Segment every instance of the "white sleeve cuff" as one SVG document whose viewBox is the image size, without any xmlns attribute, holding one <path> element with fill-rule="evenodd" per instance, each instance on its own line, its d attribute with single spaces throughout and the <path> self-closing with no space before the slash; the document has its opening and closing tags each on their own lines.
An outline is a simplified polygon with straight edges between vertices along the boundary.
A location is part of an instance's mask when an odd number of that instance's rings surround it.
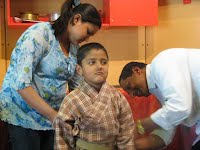
<svg viewBox="0 0 200 150">
<path fill-rule="evenodd" d="M 173 130 L 156 129 L 154 130 L 150 133 L 158 136 L 162 139 L 163 139 L 164 142 L 166 146 L 170 144 L 172 142 L 175 132 L 174 128 Z"/>
<path fill-rule="evenodd" d="M 161 109 L 159 109 L 155 112 L 152 114 L 151 114 L 150 118 L 151 118 L 153 122 L 160 126 L 162 128 L 166 130 L 170 130 L 176 128 L 176 126 L 175 126 L 168 121 L 167 119 L 168 117 L 164 115 L 166 114 L 165 111 L 165 109 L 164 111 L 161 107 Z"/>
</svg>

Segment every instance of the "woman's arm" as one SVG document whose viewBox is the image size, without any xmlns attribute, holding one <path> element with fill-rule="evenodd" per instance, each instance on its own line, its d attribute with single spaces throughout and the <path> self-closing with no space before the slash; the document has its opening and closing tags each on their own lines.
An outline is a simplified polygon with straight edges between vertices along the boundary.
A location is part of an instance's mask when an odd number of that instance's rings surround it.
<svg viewBox="0 0 200 150">
<path fill-rule="evenodd" d="M 52 107 L 43 100 L 33 88 L 34 87 L 30 86 L 21 90 L 18 90 L 18 92 L 30 107 L 34 108 L 35 110 L 44 116 L 52 122 L 53 122 L 54 118 L 56 117 L 57 113 Z"/>
</svg>

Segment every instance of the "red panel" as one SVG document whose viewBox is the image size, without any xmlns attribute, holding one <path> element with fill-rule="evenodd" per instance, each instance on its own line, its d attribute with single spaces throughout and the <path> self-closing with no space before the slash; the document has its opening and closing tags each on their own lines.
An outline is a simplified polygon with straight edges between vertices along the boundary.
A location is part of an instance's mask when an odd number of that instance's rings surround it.
<svg viewBox="0 0 200 150">
<path fill-rule="evenodd" d="M 191 0 L 183 0 L 183 3 L 186 4 L 190 4 L 191 2 Z"/>
<path fill-rule="evenodd" d="M 104 15 L 103 22 L 109 24 L 110 24 L 110 4 L 109 0 L 103 0 L 103 9 L 104 13 L 103 11 Z"/>
<path fill-rule="evenodd" d="M 8 25 L 10 22 L 10 18 L 11 20 L 10 15 L 10 0 L 5 1 L 8 3 L 6 3 L 7 5 L 7 15 Z"/>
<path fill-rule="evenodd" d="M 110 25 L 113 26 L 140 26 L 157 25 L 158 23 L 158 0 L 123 0 L 125 1 L 119 0 L 110 0 Z"/>
</svg>

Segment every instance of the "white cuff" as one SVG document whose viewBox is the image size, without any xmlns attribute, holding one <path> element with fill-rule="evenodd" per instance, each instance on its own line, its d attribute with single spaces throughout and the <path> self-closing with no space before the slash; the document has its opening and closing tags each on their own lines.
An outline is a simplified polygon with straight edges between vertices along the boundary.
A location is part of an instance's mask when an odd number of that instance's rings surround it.
<svg viewBox="0 0 200 150">
<path fill-rule="evenodd" d="M 165 145 L 169 145 L 172 141 L 175 133 L 175 130 L 168 130 L 160 129 L 156 129 L 154 130 L 150 133 L 158 136 L 162 139 L 163 139 L 163 140 L 165 144 Z"/>
</svg>

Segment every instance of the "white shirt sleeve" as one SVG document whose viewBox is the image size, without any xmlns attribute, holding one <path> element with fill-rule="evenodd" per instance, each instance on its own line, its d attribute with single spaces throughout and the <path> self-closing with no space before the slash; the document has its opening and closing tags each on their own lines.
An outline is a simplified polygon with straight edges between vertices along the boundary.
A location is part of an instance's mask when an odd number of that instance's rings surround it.
<svg viewBox="0 0 200 150">
<path fill-rule="evenodd" d="M 174 128 L 181 123 L 186 118 L 190 115 L 192 108 L 192 89 L 190 73 L 188 66 L 187 61 L 182 61 L 187 59 L 185 54 L 173 55 L 173 57 L 169 57 L 172 56 L 165 53 L 160 54 L 162 55 L 158 55 L 158 57 L 152 62 L 151 67 L 151 71 L 155 81 L 155 83 L 157 87 L 157 95 L 155 93 L 155 97 L 160 94 L 162 98 L 158 100 L 162 103 L 162 108 L 161 108 L 151 115 L 151 119 L 157 124 L 166 130 L 172 129 Z"/>
</svg>

